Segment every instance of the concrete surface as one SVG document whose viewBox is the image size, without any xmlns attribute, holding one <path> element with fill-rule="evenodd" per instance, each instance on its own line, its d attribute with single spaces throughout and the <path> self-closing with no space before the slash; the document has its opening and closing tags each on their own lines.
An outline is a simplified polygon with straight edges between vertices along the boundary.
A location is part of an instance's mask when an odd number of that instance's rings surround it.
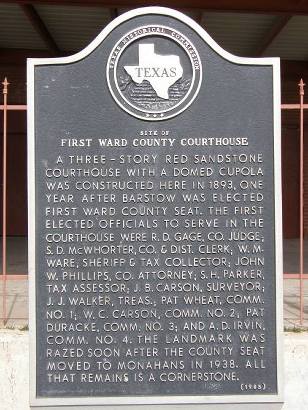
<svg viewBox="0 0 308 410">
<path fill-rule="evenodd" d="M 1 410 L 29 410 L 28 397 L 29 385 L 28 338 L 28 331 L 6 330 L 0 330 L 0 406 Z M 282 410 L 308 410 L 308 333 L 285 333 L 284 341 L 285 351 L 284 359 L 285 365 L 285 403 Z M 268 409 L 264 405 L 264 410 Z"/>
<path fill-rule="evenodd" d="M 13 274 L 27 273 L 27 238 L 23 237 L 7 237 L 7 272 Z M 299 271 L 299 239 L 288 239 L 283 241 L 283 256 L 284 262 L 283 266 L 284 272 L 290 273 Z M 304 240 L 304 269 L 307 273 L 308 269 L 308 240 Z M 0 260 L 0 272 L 2 272 L 2 254 Z"/>
<path fill-rule="evenodd" d="M 284 292 L 283 298 L 284 300 L 284 309 L 283 314 L 284 322 L 284 326 L 286 330 L 291 330 L 302 327 L 308 331 L 308 280 L 304 280 L 304 319 L 303 324 L 304 325 L 300 326 L 299 315 L 299 280 L 291 279 L 285 279 L 283 284 Z"/>
<path fill-rule="evenodd" d="M 6 327 L 12 328 L 22 328 L 28 325 L 28 282 L 27 278 L 22 280 L 8 280 L 6 284 L 6 291 L 7 295 L 6 299 L 7 311 L 9 319 L 6 324 Z M 292 330 L 300 326 L 299 321 L 299 280 L 289 279 L 284 281 L 284 325 L 286 330 Z M 305 312 L 304 328 L 308 328 L 308 280 L 306 280 L 304 284 L 304 297 L 305 305 L 304 314 Z M 2 316 L 2 306 L 3 282 L 0 280 L 0 319 Z M 1 320 L 0 322 L 0 328 L 1 326 Z"/>
<path fill-rule="evenodd" d="M 283 271 L 286 273 L 294 273 L 299 272 L 299 239 L 283 239 Z M 307 238 L 304 242 L 304 272 L 308 272 L 308 241 Z"/>
<path fill-rule="evenodd" d="M 26 278 L 21 280 L 7 280 L 6 285 L 6 303 L 9 320 L 6 324 L 6 329 L 0 329 L 0 410 L 24 410 L 29 409 L 28 402 L 28 388 L 29 384 L 28 375 L 29 364 L 28 359 L 28 331 L 8 330 L 12 328 L 27 328 L 28 320 L 28 282 Z M 285 403 L 282 410 L 308 410 L 308 333 L 285 333 Z M 299 280 L 284 280 L 284 324 L 287 329 L 297 329 L 299 325 Z M 27 244 L 25 238 L 10 238 L 8 242 L 8 273 L 13 274 L 27 273 L 27 256 L 26 252 Z M 284 246 L 284 271 L 289 273 L 298 271 L 298 240 L 287 240 Z M 305 311 L 304 327 L 308 328 L 308 281 L 305 281 L 304 291 Z M 3 281 L 0 280 L 0 319 L 2 316 Z M 305 241 L 305 271 L 308 272 L 308 241 Z M 268 410 L 265 406 L 263 410 Z"/>
<path fill-rule="evenodd" d="M 297 334 L 291 333 L 285 333 L 284 342 L 284 362 L 285 370 L 284 375 L 285 401 L 285 405 L 283 406 L 283 410 L 308 410 L 308 333 Z"/>
<path fill-rule="evenodd" d="M 8 327 L 23 327 L 27 326 L 28 320 L 28 282 L 26 278 L 22 280 L 8 280 L 6 284 L 6 303 L 9 320 L 6 325 Z M 284 324 L 286 329 L 291 330 L 299 326 L 299 280 L 291 279 L 284 279 Z M 8 239 L 8 270 L 9 276 L 13 274 L 27 273 L 27 243 L 26 238 L 16 237 L 12 237 Z M 284 271 L 290 273 L 298 272 L 298 258 L 299 244 L 298 240 L 284 240 Z M 308 279 L 304 284 L 304 319 L 303 327 L 308 329 Z M 3 317 L 2 309 L 3 285 L 3 281 L 0 280 L 0 318 Z M 308 272 L 308 242 L 306 239 L 305 244 L 305 271 Z"/>
<path fill-rule="evenodd" d="M 27 237 L 7 237 L 7 273 L 14 274 L 23 274 L 27 273 L 27 265 L 28 261 L 27 252 Z M 2 272 L 2 253 L 1 258 L 0 272 Z"/>
<path fill-rule="evenodd" d="M 1 410 L 22 410 L 29 409 L 29 393 L 28 395 L 29 387 L 29 351 L 28 332 L 13 331 L 5 330 L 0 330 L 0 406 Z"/>
</svg>

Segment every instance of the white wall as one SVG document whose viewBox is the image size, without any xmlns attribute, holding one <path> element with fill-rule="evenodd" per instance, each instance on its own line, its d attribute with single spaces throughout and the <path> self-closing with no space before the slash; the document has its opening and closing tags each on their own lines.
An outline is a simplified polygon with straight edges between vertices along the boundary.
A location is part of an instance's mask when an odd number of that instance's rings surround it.
<svg viewBox="0 0 308 410">
<path fill-rule="evenodd" d="M 28 349 L 28 332 L 8 330 L 0 330 L 0 410 L 29 410 L 28 400 L 29 380 L 28 374 L 29 372 Z M 308 410 L 308 333 L 285 333 L 285 375 L 285 403 L 282 410 Z"/>
</svg>

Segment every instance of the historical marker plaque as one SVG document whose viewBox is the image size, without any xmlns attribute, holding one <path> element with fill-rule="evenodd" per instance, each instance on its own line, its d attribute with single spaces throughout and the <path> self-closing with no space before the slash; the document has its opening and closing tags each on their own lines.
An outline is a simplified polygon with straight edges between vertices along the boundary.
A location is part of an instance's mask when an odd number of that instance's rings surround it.
<svg viewBox="0 0 308 410">
<path fill-rule="evenodd" d="M 243 59 L 226 54 L 197 24 L 181 14 L 167 9 L 149 8 L 127 13 L 114 21 L 86 49 L 72 57 L 29 61 L 29 197 L 32 357 L 31 396 L 32 406 L 167 404 L 237 403 L 280 402 L 281 398 L 279 334 L 281 330 L 281 272 L 279 90 L 279 61 L 275 59 Z"/>
</svg>

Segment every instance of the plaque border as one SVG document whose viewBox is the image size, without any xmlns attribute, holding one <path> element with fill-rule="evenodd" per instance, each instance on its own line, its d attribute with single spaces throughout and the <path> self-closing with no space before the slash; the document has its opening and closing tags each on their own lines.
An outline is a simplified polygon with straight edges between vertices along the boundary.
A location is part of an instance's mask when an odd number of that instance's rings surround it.
<svg viewBox="0 0 308 410">
<path fill-rule="evenodd" d="M 107 410 L 124 408 L 132 409 L 137 405 L 140 410 L 152 407 L 186 409 L 191 409 L 192 404 L 196 409 L 208 408 L 222 409 L 228 403 L 228 409 L 243 408 L 252 409 L 259 406 L 263 409 L 266 402 L 268 408 L 281 408 L 283 401 L 283 302 L 282 251 L 281 156 L 281 117 L 280 94 L 280 58 L 246 58 L 235 56 L 224 50 L 192 19 L 177 11 L 162 7 L 146 7 L 132 10 L 118 17 L 106 26 L 98 36 L 83 50 L 71 56 L 56 58 L 41 58 L 27 59 L 27 94 L 28 112 L 27 116 L 28 152 L 28 241 L 29 307 L 30 369 L 30 407 L 38 409 L 75 408 L 83 405 L 85 410 L 94 407 Z M 149 396 L 93 397 L 56 397 L 45 398 L 36 396 L 36 300 L 35 277 L 35 245 L 36 241 L 35 208 L 35 130 L 34 117 L 35 113 L 34 92 L 34 72 L 36 66 L 55 64 L 68 64 L 76 62 L 86 57 L 98 47 L 101 43 L 117 26 L 126 21 L 147 14 L 162 15 L 172 17 L 186 24 L 196 32 L 216 53 L 229 62 L 242 65 L 265 65 L 273 67 L 273 102 L 274 192 L 275 233 L 276 297 L 276 352 L 277 374 L 277 394 L 239 395 L 213 395 Z"/>
</svg>

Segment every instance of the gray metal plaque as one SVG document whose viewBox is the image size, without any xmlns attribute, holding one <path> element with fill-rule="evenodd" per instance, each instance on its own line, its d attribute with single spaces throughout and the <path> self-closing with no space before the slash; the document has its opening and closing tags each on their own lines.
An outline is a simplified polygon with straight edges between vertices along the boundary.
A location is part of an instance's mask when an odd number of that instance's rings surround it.
<svg viewBox="0 0 308 410">
<path fill-rule="evenodd" d="M 31 405 L 36 406 L 95 406 L 181 404 L 189 406 L 213 403 L 273 403 L 281 401 L 281 236 L 279 59 L 244 59 L 230 55 L 216 44 L 203 29 L 181 13 L 155 7 L 132 11 L 117 18 L 82 52 L 67 58 L 28 60 L 29 146 L 29 198 L 31 369 Z"/>
</svg>

